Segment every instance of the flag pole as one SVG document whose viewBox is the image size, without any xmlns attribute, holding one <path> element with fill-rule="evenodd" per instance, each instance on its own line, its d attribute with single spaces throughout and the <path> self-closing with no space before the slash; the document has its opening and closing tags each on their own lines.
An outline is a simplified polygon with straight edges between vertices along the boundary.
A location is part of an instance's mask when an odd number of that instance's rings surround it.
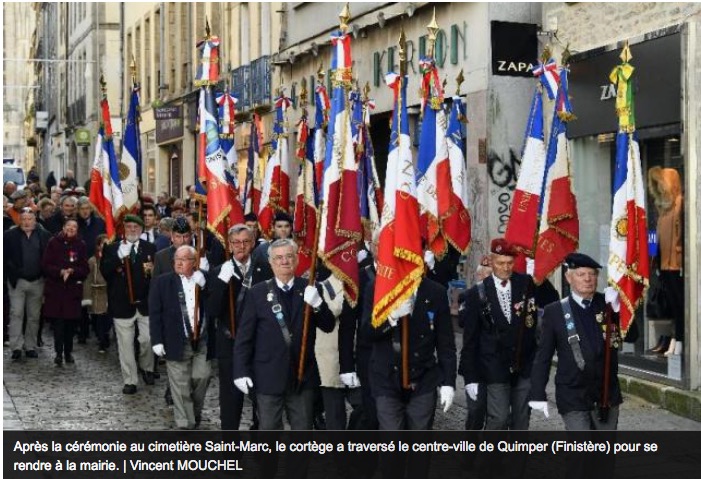
<svg viewBox="0 0 701 479">
<path fill-rule="evenodd" d="M 312 308 L 308 303 L 305 303 L 301 346 L 297 377 L 298 381 L 298 386 L 300 386 L 304 375 L 305 363 L 307 352 L 307 343 L 310 319 Z M 324 203 L 323 195 L 319 202 L 316 213 L 316 226 L 312 254 L 312 259 L 309 274 L 309 285 L 314 286 L 316 278 L 317 261 L 318 253 L 321 219 L 320 213 L 323 209 Z M 347 2 L 339 17 L 340 23 L 339 28 L 342 33 L 346 34 L 348 30 L 348 22 L 350 18 L 350 13 L 349 4 Z"/>
<path fill-rule="evenodd" d="M 397 97 L 397 138 L 400 143 L 398 146 L 401 150 L 402 114 L 402 93 L 404 86 L 406 71 L 406 39 L 404 30 L 402 25 L 400 32 L 399 43 L 399 91 Z M 402 387 L 407 390 L 411 389 L 409 365 L 409 324 L 411 315 L 406 315 L 401 318 L 401 355 L 402 377 Z M 432 47 L 430 45 L 431 41 L 429 37 L 429 51 Z"/>
<path fill-rule="evenodd" d="M 135 58 L 132 54 L 130 69 L 132 81 L 132 89 L 130 97 L 130 105 L 131 103 L 135 88 L 138 86 L 136 72 L 137 71 Z M 137 171 L 137 196 L 138 202 L 142 207 L 142 192 L 143 188 L 142 181 L 142 171 Z M 141 143 L 140 137 L 136 143 L 137 153 L 137 159 L 142 160 L 140 147 Z M 136 122 L 140 122 L 141 117 L 137 107 L 136 114 L 134 120 Z M 139 164 L 138 167 L 143 168 L 143 164 Z M 140 133 L 140 128 L 136 130 Z"/>
</svg>

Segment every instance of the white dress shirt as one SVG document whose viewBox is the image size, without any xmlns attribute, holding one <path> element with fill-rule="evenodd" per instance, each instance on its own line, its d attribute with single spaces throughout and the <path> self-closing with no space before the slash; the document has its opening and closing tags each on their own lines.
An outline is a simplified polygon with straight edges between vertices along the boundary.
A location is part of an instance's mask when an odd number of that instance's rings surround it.
<svg viewBox="0 0 701 479">
<path fill-rule="evenodd" d="M 181 274 L 180 277 L 183 289 L 188 317 L 191 329 L 194 333 L 195 329 L 194 321 L 195 315 L 195 292 L 196 284 L 193 276 L 187 277 Z M 183 322 L 183 326 L 185 330 L 185 336 L 189 338 L 189 334 L 187 328 Z"/>
<path fill-rule="evenodd" d="M 505 280 L 506 284 L 502 286 L 502 280 L 496 276 L 497 275 L 492 274 L 500 307 L 505 317 L 510 324 L 511 322 L 511 284 L 510 280 Z"/>
</svg>

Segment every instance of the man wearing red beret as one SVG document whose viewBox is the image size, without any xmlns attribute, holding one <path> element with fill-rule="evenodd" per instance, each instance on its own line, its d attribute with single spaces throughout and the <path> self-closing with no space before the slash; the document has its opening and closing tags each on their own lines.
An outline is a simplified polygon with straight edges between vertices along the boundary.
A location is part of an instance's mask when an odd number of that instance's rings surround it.
<svg viewBox="0 0 701 479">
<path fill-rule="evenodd" d="M 486 398 L 487 409 L 486 430 L 503 430 L 507 429 L 528 430 L 530 414 L 528 403 L 531 369 L 536 349 L 536 337 L 537 309 L 534 296 L 535 287 L 532 278 L 528 275 L 514 272 L 514 259 L 518 252 L 505 240 L 499 238 L 492 241 L 490 250 L 492 274 L 468 290 L 461 298 L 460 319 L 464 325 L 463 346 L 460 361 L 460 372 L 464 378 L 468 397 L 471 401 L 480 402 Z"/>
</svg>

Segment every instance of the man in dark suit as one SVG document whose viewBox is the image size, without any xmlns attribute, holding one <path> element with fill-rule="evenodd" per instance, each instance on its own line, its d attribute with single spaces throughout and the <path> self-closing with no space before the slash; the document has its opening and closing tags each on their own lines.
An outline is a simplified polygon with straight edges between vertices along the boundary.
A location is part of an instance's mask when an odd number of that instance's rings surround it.
<svg viewBox="0 0 701 479">
<path fill-rule="evenodd" d="M 292 430 L 308 430 L 312 429 L 314 389 L 319 386 L 319 378 L 314 354 L 315 334 L 316 326 L 325 332 L 331 332 L 335 326 L 335 319 L 325 303 L 318 288 L 309 284 L 306 280 L 293 276 L 297 266 L 297 244 L 289 238 L 272 242 L 268 251 L 274 278 L 256 285 L 248 292 L 236 335 L 234 351 L 234 383 L 245 395 L 255 385 L 258 404 L 258 412 L 261 430 L 283 430 L 282 412 L 285 408 Z M 304 302 L 313 307 L 305 347 L 304 374 L 300 382 L 297 377 L 302 340 Z"/>
<path fill-rule="evenodd" d="M 148 299 L 150 282 L 153 269 L 153 260 L 155 256 L 155 245 L 139 239 L 143 229 L 143 222 L 140 217 L 133 215 L 126 215 L 124 222 L 125 236 L 123 241 L 114 242 L 105 248 L 104 257 L 100 265 L 101 271 L 108 285 L 108 301 L 110 314 L 114 319 L 121 368 L 124 381 L 123 394 L 136 394 L 138 379 L 138 365 L 143 369 L 142 378 L 147 385 L 154 385 L 154 363 L 149 334 Z M 137 366 L 134 350 L 134 339 L 137 323 L 138 327 L 139 359 Z"/>
<path fill-rule="evenodd" d="M 618 349 L 621 344 L 617 314 L 610 314 L 610 352 L 607 420 L 602 420 L 601 411 L 606 346 L 605 339 L 607 320 L 607 303 L 611 303 L 611 313 L 619 311 L 617 293 L 608 287 L 605 295 L 596 292 L 598 273 L 601 266 L 589 256 L 573 252 L 565 260 L 567 271 L 565 276 L 571 288 L 571 294 L 559 302 L 549 304 L 544 310 L 540 343 L 533 366 L 531 392 L 529 406 L 549 416 L 545 389 L 549 378 L 552 356 L 557 351 L 558 358 L 555 394 L 558 411 L 562 417 L 567 430 L 616 430 L 618 421 L 619 409 L 622 399 L 618 378 Z"/>
<path fill-rule="evenodd" d="M 364 301 L 363 326 L 374 343 L 369 368 L 369 382 L 375 399 L 380 430 L 431 430 L 433 423 L 436 405 L 439 399 L 445 413 L 453 403 L 457 370 L 456 350 L 446 288 L 425 277 L 419 285 L 417 292 L 391 312 L 387 321 L 377 328 L 371 325 L 373 301 Z M 404 389 L 402 385 L 401 341 L 402 317 L 410 315 L 408 323 L 409 331 L 409 372 L 410 389 Z M 369 299 L 374 297 L 374 280 L 366 286 L 365 296 Z"/>
<path fill-rule="evenodd" d="M 192 246 L 184 245 L 177 249 L 174 258 L 174 272 L 165 273 L 156 279 L 150 292 L 149 305 L 150 333 L 154 352 L 158 357 L 165 356 L 170 387 L 174 404 L 174 416 L 177 427 L 181 429 L 193 429 L 199 426 L 205 397 L 211 371 L 207 343 L 208 331 L 204 306 L 206 294 L 206 279 L 203 273 L 196 269 L 196 251 Z"/>
<path fill-rule="evenodd" d="M 254 285 L 269 279 L 273 276 L 269 263 L 257 264 L 252 262 L 251 255 L 254 245 L 254 234 L 246 225 L 238 224 L 228 230 L 228 244 L 232 258 L 210 272 L 208 309 L 210 317 L 216 322 L 216 354 L 218 361 L 220 416 L 222 430 L 239 430 L 243 407 L 244 395 L 233 383 L 233 360 L 234 340 L 248 290 Z M 250 396 L 254 406 L 252 430 L 258 428 L 258 419 L 255 410 L 255 395 L 251 392 Z M 230 308 L 230 303 L 233 299 L 234 309 L 232 316 Z M 234 322 L 232 332 L 232 317 Z"/>
<path fill-rule="evenodd" d="M 502 238 L 492 240 L 491 247 L 492 274 L 461 295 L 460 301 L 464 306 L 459 313 L 464 326 L 463 341 L 460 363 L 460 371 L 465 380 L 467 394 L 474 401 L 478 401 L 480 390 L 486 387 L 487 416 L 485 429 L 490 430 L 502 430 L 506 429 L 527 430 L 529 425 L 530 411 L 528 404 L 531 368 L 536 348 L 537 307 L 535 302 L 533 281 L 530 276 L 513 272 L 514 258 L 518 252 Z"/>
<path fill-rule="evenodd" d="M 174 271 L 174 257 L 176 249 L 183 245 L 190 245 L 192 240 L 190 224 L 185 218 L 181 217 L 174 220 L 173 228 L 171 234 L 171 246 L 163 250 L 157 252 L 155 256 L 152 281 L 162 274 Z"/>
</svg>

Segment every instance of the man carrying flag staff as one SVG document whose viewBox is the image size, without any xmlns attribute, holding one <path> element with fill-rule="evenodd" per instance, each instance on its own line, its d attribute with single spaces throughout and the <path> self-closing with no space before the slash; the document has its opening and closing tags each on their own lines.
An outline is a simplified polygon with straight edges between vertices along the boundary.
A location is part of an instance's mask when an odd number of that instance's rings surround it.
<svg viewBox="0 0 701 479">
<path fill-rule="evenodd" d="M 420 237 L 406 231 L 419 231 L 419 211 L 411 152 L 406 104 L 406 44 L 403 30 L 399 39 L 400 75 L 392 74 L 387 75 L 388 84 L 394 89 L 395 99 L 383 209 L 377 249 L 377 274 L 374 281 L 367 286 L 367 298 L 373 298 L 372 291 L 374 287 L 374 304 L 366 302 L 362 321 L 374 341 L 369 374 L 372 391 L 375 398 L 380 430 L 412 429 L 431 429 L 438 397 L 445 413 L 453 403 L 457 363 L 454 338 L 446 290 L 441 286 L 423 277 L 424 270 Z"/>
</svg>

